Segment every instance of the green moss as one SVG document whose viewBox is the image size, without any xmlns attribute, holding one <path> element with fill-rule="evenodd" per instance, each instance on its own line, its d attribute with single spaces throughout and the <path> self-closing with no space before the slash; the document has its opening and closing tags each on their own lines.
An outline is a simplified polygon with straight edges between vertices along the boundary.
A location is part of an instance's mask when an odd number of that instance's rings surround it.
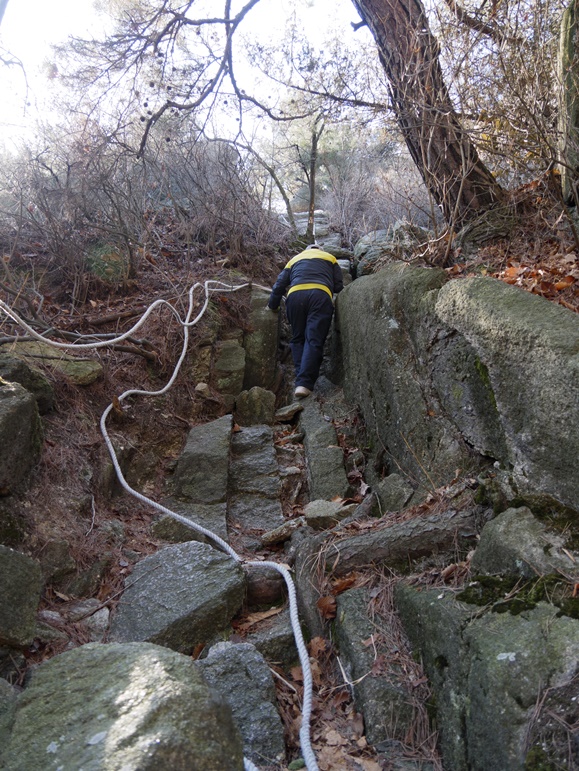
<svg viewBox="0 0 579 771">
<path fill-rule="evenodd" d="M 425 706 L 430 725 L 436 725 L 438 713 L 437 701 L 433 691 L 431 694 L 427 701 L 426 700 Z"/>
<path fill-rule="evenodd" d="M 467 588 L 456 595 L 456 599 L 462 602 L 479 606 L 493 605 L 497 602 L 503 600 L 505 596 L 513 590 L 517 583 L 517 577 L 483 576 L 475 576 Z"/>
<path fill-rule="evenodd" d="M 558 615 L 563 615 L 568 616 L 574 619 L 579 620 L 579 597 L 573 597 L 569 598 L 562 599 L 558 604 L 560 610 Z"/>
<path fill-rule="evenodd" d="M 565 538 L 565 548 L 572 550 L 579 550 L 579 516 L 578 512 L 566 507 L 558 502 L 547 498 L 539 499 L 526 499 L 522 504 L 531 508 L 535 516 L 542 521 L 550 529 L 554 530 Z"/>
<path fill-rule="evenodd" d="M 128 261 L 115 246 L 107 244 L 100 244 L 92 247 L 87 257 L 87 266 L 90 272 L 102 280 L 114 283 L 128 278 L 129 266 Z"/>
<path fill-rule="evenodd" d="M 512 600 L 497 603 L 493 606 L 492 611 L 498 613 L 509 613 L 516 616 L 525 611 L 532 610 L 537 604 L 527 600 L 516 598 L 510 599 Z"/>
<path fill-rule="evenodd" d="M 551 763 L 545 751 L 540 747 L 537 746 L 530 749 L 527 755 L 525 761 L 524 771 L 557 771 L 557 766 Z"/>
<path fill-rule="evenodd" d="M 545 576 L 522 583 L 519 577 L 513 576 L 475 576 L 469 586 L 456 595 L 456 599 L 462 602 L 479 606 L 489 607 L 492 612 L 516 615 L 534 608 L 538 602 L 548 602 L 559 608 L 559 615 L 564 615 L 579 619 L 579 598 L 571 597 L 571 585 L 557 574 L 550 574 Z"/>
<path fill-rule="evenodd" d="M 475 357 L 474 362 L 475 369 L 476 369 L 481 381 L 488 393 L 492 403 L 495 409 L 497 408 L 496 400 L 487 367 L 478 357 Z"/>
<path fill-rule="evenodd" d="M 463 388 L 459 385 L 455 383 L 452 386 L 452 393 L 454 398 L 458 403 L 462 399 L 463 393 Z"/>
</svg>

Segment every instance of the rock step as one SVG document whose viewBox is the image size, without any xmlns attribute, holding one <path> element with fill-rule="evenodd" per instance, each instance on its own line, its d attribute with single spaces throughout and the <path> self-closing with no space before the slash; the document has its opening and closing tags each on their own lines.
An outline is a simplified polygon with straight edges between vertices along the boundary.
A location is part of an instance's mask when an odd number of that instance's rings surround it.
<svg viewBox="0 0 579 771">
<path fill-rule="evenodd" d="M 189 432 L 184 450 L 179 458 L 163 504 L 229 541 L 241 534 L 244 548 L 254 550 L 261 546 L 260 535 L 284 525 L 284 518 L 281 503 L 282 483 L 274 442 L 274 428 L 264 424 L 237 426 L 235 430 L 232 415 L 226 415 L 218 419 L 192 428 Z M 283 408 L 279 414 L 282 420 L 293 419 L 299 414 L 299 432 L 296 438 L 303 437 L 310 500 L 331 501 L 348 495 L 350 489 L 344 464 L 344 456 L 330 418 L 324 414 L 318 401 L 311 397 L 298 404 Z M 162 516 L 152 528 L 156 536 L 175 542 L 190 540 L 204 541 L 205 537 L 168 516 Z M 261 401 L 255 399 L 257 417 L 262 415 Z M 291 487 L 292 481 L 286 472 L 285 477 Z M 251 423 L 251 416 L 246 412 L 247 422 Z M 284 482 L 284 491 L 288 493 L 288 484 Z"/>
</svg>

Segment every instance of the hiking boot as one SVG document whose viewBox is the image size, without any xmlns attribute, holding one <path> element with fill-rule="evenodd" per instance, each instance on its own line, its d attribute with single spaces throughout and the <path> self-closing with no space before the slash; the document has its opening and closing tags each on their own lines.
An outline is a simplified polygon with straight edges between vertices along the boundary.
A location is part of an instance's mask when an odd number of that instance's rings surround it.
<svg viewBox="0 0 579 771">
<path fill-rule="evenodd" d="M 307 388 L 302 386 L 298 386 L 295 390 L 294 395 L 298 398 L 304 398 L 310 395 L 311 394 L 311 390 Z"/>
</svg>

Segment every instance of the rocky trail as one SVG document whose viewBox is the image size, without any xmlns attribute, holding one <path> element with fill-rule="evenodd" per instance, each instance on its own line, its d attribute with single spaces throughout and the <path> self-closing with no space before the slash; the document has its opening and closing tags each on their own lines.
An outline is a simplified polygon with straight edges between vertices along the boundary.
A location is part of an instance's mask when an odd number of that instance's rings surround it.
<svg viewBox="0 0 579 771">
<path fill-rule="evenodd" d="M 51 410 L 55 396 L 32 368 L 4 361 L 3 418 L 29 425 L 3 468 L 0 627 L 0 761 L 7 769 L 146 768 L 242 768 L 244 756 L 262 770 L 303 768 L 302 712 L 312 678 L 311 750 L 319 769 L 426 771 L 438 769 L 527 769 L 547 758 L 554 768 L 573 768 L 577 760 L 577 558 L 572 500 L 578 483 L 568 463 L 573 438 L 560 423 L 558 435 L 548 420 L 562 414 L 574 425 L 569 384 L 576 316 L 564 309 L 545 310 L 543 298 L 522 299 L 517 288 L 485 290 L 493 279 L 466 279 L 455 291 L 438 271 L 396 264 L 344 291 L 322 378 L 312 396 L 294 404 L 277 318 L 265 311 L 264 292 L 254 287 L 242 301 L 220 297 L 209 323 L 194 333 L 193 352 L 173 393 L 112 404 L 109 429 L 122 472 L 132 487 L 178 514 L 180 521 L 122 493 L 90 423 L 107 402 L 110 373 L 73 388 L 68 371 L 58 397 L 74 406 L 79 387 L 87 394 L 72 429 Z M 295 582 L 300 622 L 307 644 L 307 672 L 298 660 L 283 577 L 268 566 L 270 560 L 290 567 Z M 36 423 L 27 416 L 42 406 L 45 429 L 41 460 L 27 489 L 21 485 L 40 452 Z M 188 518 L 215 533 L 235 550 L 238 560 L 186 526 Z M 529 349 L 542 354 L 527 359 L 525 380 L 514 377 Z M 131 387 L 135 373 L 127 370 L 114 382 Z M 177 347 L 166 330 L 166 359 Z M 517 427 L 523 409 L 526 434 Z"/>
</svg>

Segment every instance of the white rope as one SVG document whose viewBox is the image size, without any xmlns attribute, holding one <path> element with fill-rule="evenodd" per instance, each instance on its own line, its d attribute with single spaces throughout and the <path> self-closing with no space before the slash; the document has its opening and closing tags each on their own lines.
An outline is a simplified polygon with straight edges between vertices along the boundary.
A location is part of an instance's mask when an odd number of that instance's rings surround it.
<svg viewBox="0 0 579 771">
<path fill-rule="evenodd" d="M 121 486 L 133 497 L 180 522 L 210 539 L 237 562 L 249 567 L 270 567 L 282 575 L 287 585 L 290 610 L 290 620 L 303 673 L 304 687 L 302 710 L 302 722 L 299 734 L 303 757 L 308 771 L 318 771 L 318 765 L 310 742 L 310 724 L 312 705 L 312 677 L 310 663 L 299 620 L 295 587 L 287 566 L 269 561 L 244 561 L 227 542 L 211 531 L 136 491 L 128 484 L 120 467 L 116 453 L 106 427 L 106 421 L 113 407 L 111 402 L 102 414 L 100 421 L 100 428 Z M 131 396 L 157 396 L 166 393 L 174 384 L 187 353 L 189 337 L 189 328 L 197 324 L 204 314 L 208 305 L 211 293 L 216 291 L 235 292 L 252 284 L 233 286 L 217 281 L 193 284 L 188 293 L 189 303 L 185 319 L 181 319 L 176 309 L 163 299 L 152 303 L 140 319 L 130 330 L 115 338 L 104 341 L 84 344 L 56 342 L 39 334 L 5 303 L 0 300 L 0 310 L 35 338 L 57 348 L 83 350 L 114 345 L 130 336 L 140 328 L 156 307 L 166 304 L 183 328 L 183 343 L 181 353 L 170 378 L 164 387 L 156 391 L 129 389 L 118 397 L 119 404 Z M 204 287 L 205 299 L 197 316 L 192 320 L 195 289 Z M 244 758 L 244 771 L 259 771 L 250 759 Z M 269 291 L 266 287 L 253 284 L 259 288 Z"/>
<path fill-rule="evenodd" d="M 317 771 L 318 767 L 310 740 L 310 722 L 312 706 L 312 693 L 313 685 L 311 669 L 308 652 L 303 637 L 299 619 L 295 586 L 288 569 L 283 565 L 269 561 L 254 562 L 245 563 L 249 566 L 269 567 L 278 571 L 283 577 L 287 585 L 290 608 L 290 618 L 303 675 L 303 688 L 302 721 L 299 734 L 303 758 L 309 771 Z"/>
</svg>

